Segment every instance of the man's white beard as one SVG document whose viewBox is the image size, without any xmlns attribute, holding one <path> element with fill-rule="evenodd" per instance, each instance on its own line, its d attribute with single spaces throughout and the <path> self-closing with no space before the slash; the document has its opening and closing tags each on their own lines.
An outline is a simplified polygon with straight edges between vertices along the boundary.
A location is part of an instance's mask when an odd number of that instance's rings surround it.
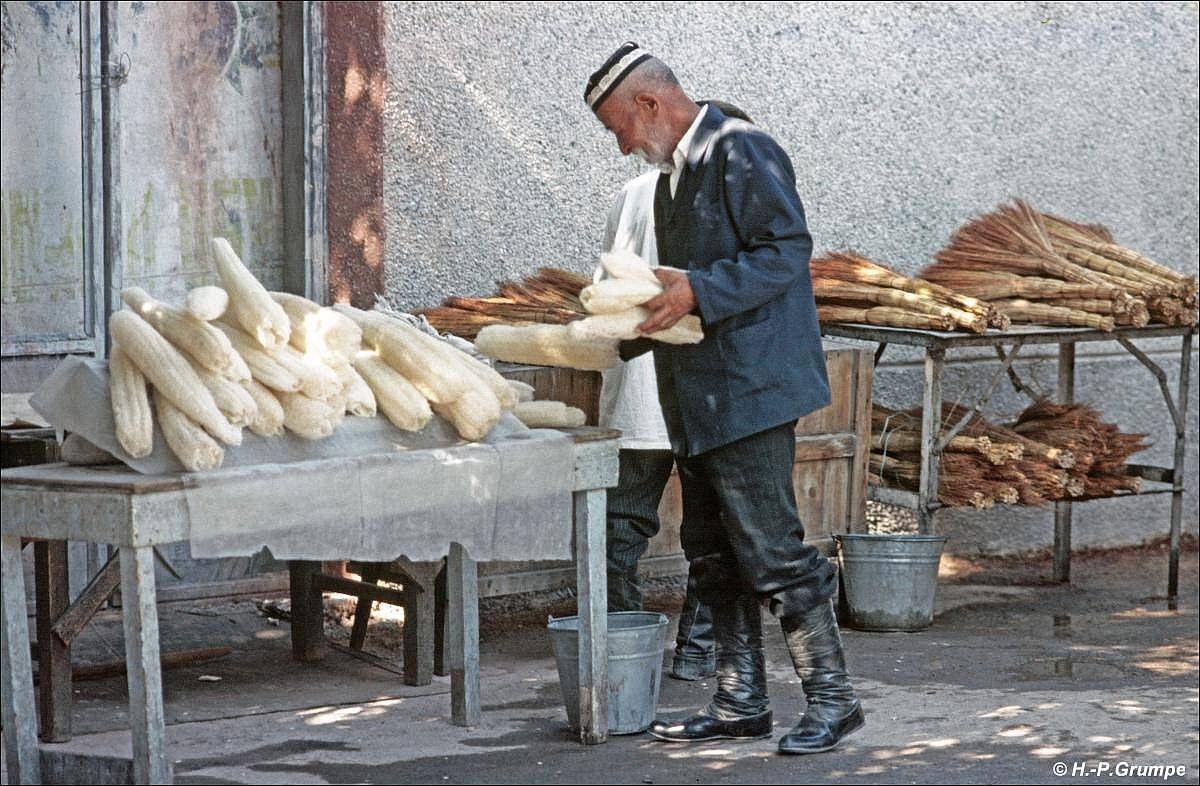
<svg viewBox="0 0 1200 786">
<path fill-rule="evenodd" d="M 631 151 L 647 164 L 658 169 L 665 174 L 671 174 L 674 170 L 674 165 L 673 160 L 667 160 L 660 163 L 653 160 L 650 156 L 644 149 L 639 147 Z"/>
</svg>

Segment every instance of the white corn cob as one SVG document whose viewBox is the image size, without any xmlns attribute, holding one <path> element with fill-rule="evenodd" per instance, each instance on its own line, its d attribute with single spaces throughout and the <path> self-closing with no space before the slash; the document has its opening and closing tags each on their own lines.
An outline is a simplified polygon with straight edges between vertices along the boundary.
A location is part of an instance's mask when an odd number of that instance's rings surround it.
<svg viewBox="0 0 1200 786">
<path fill-rule="evenodd" d="M 377 413 L 377 404 L 375 396 L 366 380 L 348 363 L 343 363 L 334 369 L 342 383 L 342 395 L 346 401 L 346 412 L 352 415 L 364 417 L 374 417 Z"/>
<path fill-rule="evenodd" d="M 586 415 L 582 410 L 574 407 L 568 407 L 565 403 L 557 401 L 532 401 L 519 403 L 512 413 L 527 426 L 531 428 L 576 428 L 584 426 L 586 421 Z"/>
<path fill-rule="evenodd" d="M 129 311 L 122 310 L 112 315 L 109 324 L 110 334 L 142 374 L 163 396 L 217 439 L 228 445 L 241 444 L 241 430 L 232 426 L 216 406 L 212 396 L 196 374 L 188 360 L 148 323 Z"/>
<path fill-rule="evenodd" d="M 642 258 L 628 250 L 618 250 L 600 255 L 600 263 L 609 276 L 618 279 L 628 279 L 645 281 L 649 283 L 661 285 L 649 266 Z"/>
<path fill-rule="evenodd" d="M 580 340 L 629 340 L 643 337 L 635 328 L 649 318 L 649 311 L 640 307 L 634 307 L 618 313 L 597 314 L 570 323 L 566 326 L 571 337 Z M 671 344 L 695 344 L 704 339 L 700 320 L 697 316 L 689 314 L 682 318 L 670 328 L 650 334 L 645 337 Z"/>
<path fill-rule="evenodd" d="M 178 408 L 157 387 L 154 392 L 155 406 L 159 424 L 167 444 L 186 469 L 193 472 L 219 468 L 223 462 L 224 450 L 194 421 Z"/>
<path fill-rule="evenodd" d="M 229 340 L 236 351 L 243 359 L 249 368 L 253 379 L 274 390 L 281 392 L 297 392 L 301 386 L 301 381 L 275 358 L 264 350 L 261 346 L 242 330 L 222 320 L 213 323 Z"/>
<path fill-rule="evenodd" d="M 434 411 L 453 425 L 460 437 L 467 441 L 474 442 L 482 440 L 500 419 L 501 410 L 498 398 L 485 386 L 470 391 L 451 403 L 442 405 L 433 405 Z"/>
<path fill-rule="evenodd" d="M 241 384 L 210 371 L 194 363 L 193 368 L 202 382 L 212 395 L 218 408 L 236 428 L 247 426 L 257 419 L 257 406 L 253 398 Z"/>
<path fill-rule="evenodd" d="M 513 409 L 519 401 L 519 396 L 506 379 L 492 368 L 474 357 L 456 348 L 451 347 L 459 362 L 489 388 L 499 401 L 502 410 L 509 411 Z"/>
<path fill-rule="evenodd" d="M 110 396 L 115 425 L 116 436 L 121 447 L 134 458 L 142 458 L 149 455 L 153 448 L 153 421 L 146 378 L 118 345 L 113 347 L 108 364 Z"/>
<path fill-rule="evenodd" d="M 340 303 L 332 308 L 350 318 L 362 329 L 364 341 L 377 351 L 380 356 L 414 386 L 432 403 L 450 403 L 477 385 L 477 378 L 459 364 L 446 364 L 439 352 L 431 348 L 429 341 L 442 343 L 397 320 L 376 312 L 362 311 Z"/>
<path fill-rule="evenodd" d="M 290 293 L 271 292 L 271 297 L 280 304 L 289 318 L 292 332 L 290 344 L 307 356 L 318 355 L 330 365 L 334 365 L 334 359 L 339 357 L 348 363 L 352 363 L 362 344 L 362 329 L 348 317 L 332 309 L 322 307 L 310 300 Z"/>
<path fill-rule="evenodd" d="M 199 320 L 210 321 L 220 318 L 227 309 L 229 300 L 228 295 L 225 290 L 215 286 L 202 286 L 191 289 L 188 293 L 186 299 L 186 311 Z"/>
<path fill-rule="evenodd" d="M 212 243 L 215 267 L 229 297 L 228 311 L 233 321 L 241 327 L 264 348 L 269 350 L 288 343 L 290 336 L 290 323 L 286 313 L 271 297 L 263 286 L 244 265 L 225 238 L 213 238 Z"/>
<path fill-rule="evenodd" d="M 312 398 L 323 400 L 332 400 L 341 396 L 342 384 L 335 372 L 321 361 L 304 355 L 290 345 L 284 345 L 269 353 L 278 363 L 293 374 L 300 382 L 300 392 Z"/>
<path fill-rule="evenodd" d="M 429 403 L 416 387 L 378 355 L 372 352 L 364 351 L 360 353 L 353 367 L 369 386 L 374 395 L 377 407 L 397 428 L 409 431 L 418 431 L 428 423 L 433 415 Z"/>
<path fill-rule="evenodd" d="M 284 412 L 281 404 L 275 394 L 269 389 L 253 379 L 242 383 L 243 388 L 254 401 L 256 408 L 256 418 L 248 424 L 251 431 L 260 436 L 267 437 L 277 436 L 284 433 Z"/>
<path fill-rule="evenodd" d="M 642 304 L 660 294 L 664 288 L 659 282 L 652 283 L 639 279 L 621 279 L 611 278 L 602 280 L 585 288 L 580 292 L 579 299 L 586 310 L 592 314 L 604 314 L 621 312 Z"/>
<path fill-rule="evenodd" d="M 249 379 L 249 371 L 244 362 L 234 350 L 227 337 L 209 323 L 196 318 L 192 314 L 157 301 L 139 287 L 129 287 L 121 291 L 121 298 L 132 311 L 143 318 L 178 349 L 202 366 L 234 379 Z"/>
<path fill-rule="evenodd" d="M 601 371 L 615 366 L 619 361 L 616 340 L 579 340 L 569 335 L 566 325 L 540 325 L 526 326 L 491 325 L 483 327 L 474 342 L 477 349 L 490 357 L 503 361 Z"/>
<path fill-rule="evenodd" d="M 529 384 L 516 380 L 507 380 L 509 385 L 517 395 L 518 403 L 523 402 L 529 402 L 534 400 L 535 394 L 535 388 Z"/>
<path fill-rule="evenodd" d="M 306 439 L 319 439 L 328 437 L 341 422 L 342 411 L 327 403 L 296 393 L 281 393 L 279 398 L 284 414 L 284 424 L 287 429 Z"/>
</svg>

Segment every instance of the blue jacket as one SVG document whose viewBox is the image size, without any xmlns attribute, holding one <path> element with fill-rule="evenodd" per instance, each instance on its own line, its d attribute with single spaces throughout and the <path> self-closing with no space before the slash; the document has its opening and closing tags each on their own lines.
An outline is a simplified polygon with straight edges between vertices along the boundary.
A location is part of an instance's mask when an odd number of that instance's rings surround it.
<svg viewBox="0 0 1200 786">
<path fill-rule="evenodd" d="M 627 357 L 653 346 L 660 398 L 674 453 L 694 456 L 797 418 L 829 404 L 830 396 L 809 268 L 812 245 L 790 160 L 776 142 L 754 125 L 727 117 L 710 104 L 694 135 L 674 200 L 670 199 L 668 175 L 661 176 L 655 205 L 659 264 L 687 270 L 706 336 L 700 344 L 679 346 L 641 340 L 622 347 Z"/>
</svg>

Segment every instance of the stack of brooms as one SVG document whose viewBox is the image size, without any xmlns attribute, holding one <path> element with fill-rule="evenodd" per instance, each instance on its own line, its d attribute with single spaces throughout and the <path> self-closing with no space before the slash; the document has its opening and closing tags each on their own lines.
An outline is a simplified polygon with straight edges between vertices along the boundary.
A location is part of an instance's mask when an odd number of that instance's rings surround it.
<svg viewBox="0 0 1200 786">
<path fill-rule="evenodd" d="M 827 254 L 811 261 L 810 268 L 819 318 L 822 323 L 853 323 L 943 331 L 964 330 L 981 333 L 989 327 L 1007 328 L 1009 322 L 991 305 L 979 299 L 926 280 L 905 277 L 854 252 L 848 251 Z"/>
<path fill-rule="evenodd" d="M 1152 322 L 1170 325 L 1196 325 L 1197 280 L 1174 271 L 1114 242 L 1112 235 L 1104 227 L 1079 223 L 1038 211 L 1022 200 L 1015 200 L 963 225 L 936 257 L 936 262 L 921 272 L 923 278 L 987 302 L 1016 323 L 1086 327 L 1108 331 L 1119 325 L 1140 327 Z"/>
<path fill-rule="evenodd" d="M 415 313 L 423 315 L 435 329 L 473 341 L 484 326 L 495 324 L 518 325 L 545 324 L 564 324 L 587 316 L 579 297 L 580 290 L 592 283 L 590 279 L 577 273 L 550 267 L 543 267 L 534 275 L 517 282 L 506 281 L 498 282 L 495 296 L 477 298 L 452 296 L 445 299 L 441 306 L 419 310 Z"/>
<path fill-rule="evenodd" d="M 1025 409 L 1011 425 L 995 425 L 976 413 L 943 450 L 939 466 L 938 500 L 945 506 L 987 508 L 997 503 L 1043 506 L 1051 501 L 1108 497 L 1120 491 L 1139 492 L 1141 479 L 1126 474 L 1125 463 L 1131 455 L 1148 447 L 1143 435 L 1122 433 L 1115 425 L 1103 422 L 1097 410 L 1082 404 L 1060 406 L 1042 400 Z M 898 411 L 875 405 L 872 414 L 872 450 L 870 460 L 872 483 L 914 491 L 919 488 L 921 410 Z M 943 425 L 958 423 L 969 411 L 960 406 L 944 402 L 942 414 Z"/>
</svg>

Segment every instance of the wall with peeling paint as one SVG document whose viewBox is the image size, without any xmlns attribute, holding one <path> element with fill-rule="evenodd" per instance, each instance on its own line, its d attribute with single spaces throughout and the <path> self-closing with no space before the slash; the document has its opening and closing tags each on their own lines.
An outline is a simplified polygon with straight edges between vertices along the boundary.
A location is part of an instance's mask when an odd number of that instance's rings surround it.
<svg viewBox="0 0 1200 786">
<path fill-rule="evenodd" d="M 83 158 L 80 93 L 80 16 L 74 4 L 5 2 L 0 10 L 0 82 L 3 98 L 0 126 L 3 147 L 0 156 L 0 322 L 5 337 L 82 338 L 90 324 L 85 313 L 83 257 L 84 205 L 81 185 Z"/>
<path fill-rule="evenodd" d="M 193 286 L 217 282 L 210 258 L 209 239 L 224 235 L 269 289 L 281 287 L 283 261 L 280 150 L 282 139 L 280 100 L 279 22 L 276 2 L 121 2 L 118 23 L 121 51 L 129 52 L 129 79 L 121 89 L 122 155 L 121 186 L 125 255 L 123 284 L 141 286 L 155 296 L 175 300 Z"/>
<path fill-rule="evenodd" d="M 113 279 L 173 301 L 198 284 L 215 283 L 208 239 L 224 235 L 269 288 L 283 287 L 282 141 L 279 5 L 273 1 L 200 0 L 188 2 L 123 2 L 116 5 L 117 51 L 129 74 L 120 87 L 120 187 L 123 263 Z M 5 338 L 81 332 L 84 318 L 82 220 L 79 3 L 4 2 L 3 7 L 3 132 L 0 248 L 3 252 L 3 328 Z M 2 384 L 6 391 L 32 389 L 54 366 L 50 358 L 5 358 Z"/>
<path fill-rule="evenodd" d="M 1046 209 L 1109 225 L 1119 240 L 1183 271 L 1197 272 L 1200 232 L 1197 16 L 1195 3 L 639 3 L 407 3 L 386 5 L 387 100 L 384 107 L 387 294 L 402 307 L 433 305 L 449 294 L 476 295 L 491 292 L 496 279 L 519 277 L 547 264 L 590 271 L 601 240 L 605 214 L 621 184 L 644 169 L 635 159 L 621 159 L 613 141 L 581 102 L 585 79 L 623 40 L 635 40 L 670 63 L 691 95 L 734 101 L 777 138 L 793 160 L 818 251 L 850 246 L 911 273 L 924 264 L 966 217 L 1017 194 Z M 1080 349 L 1079 396 L 1095 403 L 1124 427 L 1150 432 L 1158 444 L 1145 459 L 1169 462 L 1171 429 L 1152 377 L 1110 344 Z M 1164 535 L 1168 502 L 1157 497 L 1076 507 L 1076 546 L 1102 546 Z M 948 516 L 944 520 L 958 550 L 1015 551 L 1047 545 L 1052 532 L 1048 513 Z M 886 403 L 910 405 L 918 401 L 919 370 L 910 354 L 892 350 L 878 375 L 877 394 Z M 954 398 L 988 381 L 996 366 L 977 354 L 951 366 L 946 395 Z M 1193 408 L 1185 521 L 1194 533 L 1197 514 L 1196 412 Z M 1052 387 L 1054 368 L 1044 352 L 1032 352 L 1034 378 L 1045 390 Z M 1170 374 L 1178 368 L 1177 351 L 1162 343 L 1149 347 Z M 1013 396 L 996 400 L 1001 412 L 1020 406 Z"/>
</svg>

